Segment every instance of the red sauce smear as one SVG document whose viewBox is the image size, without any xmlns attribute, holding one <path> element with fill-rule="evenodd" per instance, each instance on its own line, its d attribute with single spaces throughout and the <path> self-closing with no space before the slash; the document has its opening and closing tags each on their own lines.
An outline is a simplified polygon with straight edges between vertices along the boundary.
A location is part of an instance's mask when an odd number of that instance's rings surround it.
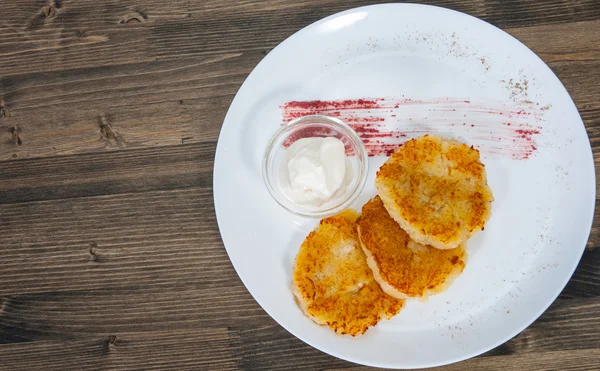
<svg viewBox="0 0 600 371">
<path fill-rule="evenodd" d="M 526 106 L 510 106 L 500 102 L 481 101 L 477 102 L 472 99 L 442 98 L 427 100 L 404 98 L 362 98 L 360 99 L 336 100 L 290 101 L 281 105 L 284 123 L 303 116 L 320 114 L 338 118 L 350 125 L 362 139 L 370 156 L 388 156 L 409 139 L 428 134 L 439 134 L 445 136 L 454 136 L 475 146 L 485 154 L 500 155 L 517 160 L 529 159 L 538 148 L 537 138 L 541 133 L 543 110 L 533 103 Z M 334 134 L 310 132 L 310 129 L 294 133 L 283 145 L 288 146 L 300 138 L 310 136 L 325 136 Z"/>
</svg>

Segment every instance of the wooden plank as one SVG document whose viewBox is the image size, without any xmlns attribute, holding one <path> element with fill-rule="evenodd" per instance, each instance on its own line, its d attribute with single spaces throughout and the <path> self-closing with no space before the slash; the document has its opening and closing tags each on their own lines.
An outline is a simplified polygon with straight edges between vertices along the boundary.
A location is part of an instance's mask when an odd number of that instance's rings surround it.
<svg viewBox="0 0 600 371">
<path fill-rule="evenodd" d="M 256 303 L 240 284 L 234 285 L 227 289 L 220 287 L 211 287 L 197 279 L 188 279 L 182 274 L 180 283 L 168 285 L 148 279 L 146 283 L 125 288 L 113 287 L 105 284 L 106 288 L 81 291 L 59 292 L 5 296 L 1 299 L 3 309 L 0 316 L 0 343 L 74 340 L 83 337 L 123 333 L 147 333 L 159 331 L 180 331 L 192 329 L 200 330 L 205 329 L 238 328 L 249 326 L 255 328 L 274 323 Z"/>
<path fill-rule="evenodd" d="M 54 71 L 154 61 L 161 58 L 179 58 L 187 56 L 270 49 L 297 30 L 317 20 L 333 13 L 373 2 L 358 0 L 342 2 L 332 0 L 322 1 L 315 7 L 313 1 L 288 2 L 284 0 L 256 2 L 249 1 L 237 2 L 192 2 L 181 0 L 166 2 L 155 0 L 140 5 L 134 0 L 97 2 L 91 0 L 81 1 L 60 1 L 60 7 L 54 9 L 51 15 L 45 15 L 49 5 L 44 2 L 35 3 L 21 0 L 3 5 L 5 17 L 0 21 L 0 68 L 5 76 L 31 72 Z M 593 0 L 581 0 L 574 3 L 555 0 L 541 3 L 533 0 L 507 5 L 501 2 L 472 0 L 459 3 L 447 0 L 430 1 L 431 4 L 450 7 L 479 17 L 504 28 L 551 24 L 600 19 L 600 11 Z M 585 39 L 579 37 L 579 45 Z"/>
<path fill-rule="evenodd" d="M 152 21 L 149 13 L 177 16 L 171 12 L 177 9 L 180 16 L 184 15 L 183 10 L 188 7 L 189 1 L 185 0 L 172 0 L 168 2 L 157 0 L 136 1 L 132 0 L 106 0 L 98 3 L 92 0 L 43 0 L 39 1 L 21 0 L 13 0 L 11 1 L 3 1 L 3 16 L 0 25 L 14 29 L 24 29 L 30 31 L 39 31 L 45 29 L 59 29 L 63 27 L 102 26 L 111 26 L 115 28 L 122 24 L 121 21 L 128 21 L 127 15 L 137 14 L 144 21 Z M 49 5 L 54 8 L 51 16 L 45 14 Z M 132 21 L 129 25 L 136 25 Z"/>
<path fill-rule="evenodd" d="M 227 345 L 236 341 L 227 340 L 222 332 L 210 329 L 205 331 L 191 331 L 167 333 L 132 334 L 122 334 L 63 342 L 42 342 L 5 345 L 0 346 L 0 354 L 3 360 L 3 366 L 14 370 L 40 368 L 47 370 L 64 370 L 85 368 L 93 370 L 110 368 L 116 370 L 137 368 L 152 369 L 162 369 L 174 365 L 176 359 L 181 367 L 226 370 L 253 369 L 248 367 L 241 367 L 240 360 L 234 355 L 228 354 Z M 437 371 L 470 370 L 506 370 L 557 371 L 568 370 L 595 371 L 600 357 L 600 352 L 595 349 L 570 351 L 557 351 L 515 356 L 480 357 L 453 365 L 431 369 Z M 271 370 L 285 370 L 291 367 L 297 370 L 312 370 L 315 363 L 310 361 L 314 354 L 304 354 L 305 358 L 294 364 L 283 355 L 277 363 L 269 364 Z M 341 370 L 351 371 L 372 370 L 372 368 L 361 367 L 324 355 L 318 365 L 324 370 L 336 371 Z"/>
<path fill-rule="evenodd" d="M 184 16 L 183 10 L 188 8 L 189 0 L 175 0 L 167 2 L 157 0 L 140 2 L 132 0 L 111 0 L 99 2 L 91 0 L 81 1 L 66 0 L 38 1 L 19 0 L 1 2 L 4 16 L 0 20 L 0 67 L 3 76 L 33 72 L 43 72 L 135 63 L 155 61 L 153 44 L 149 42 L 150 30 L 154 23 Z M 46 14 L 50 5 L 53 9 L 51 14 Z M 25 57 L 28 63 L 21 63 Z"/>
<path fill-rule="evenodd" d="M 237 352 L 240 356 L 242 370 L 309 370 L 322 369 L 326 367 L 339 368 L 351 367 L 353 364 L 331 356 L 307 345 L 300 340 L 292 336 L 278 324 L 273 322 L 259 325 L 247 326 L 236 326 L 229 328 L 240 338 L 240 347 Z"/>
<path fill-rule="evenodd" d="M 203 98 L 235 94 L 237 88 L 224 90 L 231 81 L 230 77 L 239 74 L 247 75 L 252 66 L 239 59 L 240 52 L 221 55 L 186 59 L 176 62 L 137 63 L 125 65 L 94 67 L 49 73 L 34 73 L 5 77 L 1 81 L 2 94 L 5 105 L 10 111 L 12 117 L 19 111 L 40 108 L 47 110 L 52 108 L 63 109 L 76 105 L 82 102 L 97 104 L 107 102 L 117 106 L 127 106 L 131 104 L 150 104 L 166 101 L 173 101 L 183 98 Z M 196 95 L 169 96 L 173 91 L 196 90 Z"/>
<path fill-rule="evenodd" d="M 236 345 L 237 341 L 225 327 L 216 329 L 199 329 L 144 333 L 110 332 L 104 335 L 93 336 L 74 339 L 67 341 L 40 341 L 36 342 L 0 345 L 0 359 L 2 359 L 2 368 L 12 370 L 30 370 L 34 369 L 49 370 L 126 370 L 133 369 L 156 370 L 171 368 L 176 364 L 178 369 L 201 369 L 238 370 L 238 360 L 231 345 Z"/>
<path fill-rule="evenodd" d="M 227 287 L 226 282 L 238 282 L 221 242 L 215 219 L 210 187 L 204 186 L 178 190 L 150 192 L 41 202 L 0 205 L 0 222 L 4 232 L 0 244 L 0 269 L 3 273 L 0 296 L 37 292 L 75 290 L 109 287 L 121 287 L 151 282 L 155 284 L 174 284 L 178 282 L 195 282 L 206 287 Z"/>
<path fill-rule="evenodd" d="M 146 0 L 142 2 L 131 0 L 108 0 L 101 2 L 95 2 L 91 0 L 62 0 L 54 4 L 52 13 L 48 11 L 49 2 L 42 1 L 34 2 L 23 0 L 7 1 L 3 8 L 6 14 L 2 23 L 7 26 L 36 30 L 64 25 L 69 26 L 87 24 L 117 25 L 122 24 L 135 25 L 139 23 L 186 18 L 222 17 L 232 21 L 246 14 L 267 16 L 274 13 L 281 13 L 285 25 L 294 17 L 307 17 L 309 12 L 312 18 L 320 18 L 341 11 L 370 4 L 385 3 L 385 0 L 368 1 L 364 0 L 348 0 L 343 2 L 332 0 L 303 0 L 291 2 L 284 0 L 257 1 L 253 0 L 228 1 L 210 0 L 199 2 L 184 0 L 175 0 L 167 2 L 156 0 Z M 517 4 L 509 4 L 492 0 L 468 0 L 459 2 L 451 0 L 426 0 L 421 3 L 452 8 L 486 20 L 503 27 L 562 23 L 598 19 L 600 16 L 593 0 L 566 1 L 554 0 L 541 3 L 531 0 L 522 1 Z M 131 21 L 136 18 L 139 22 Z"/>
<path fill-rule="evenodd" d="M 0 68 L 3 72 L 3 77 L 17 74 L 47 72 L 92 67 L 115 64 L 115 60 L 120 64 L 147 62 L 155 60 L 147 38 L 149 34 L 146 29 L 129 27 L 120 29 L 87 30 L 85 26 L 80 29 L 64 28 L 43 30 L 34 32 L 21 29 L 12 29 L 4 27 L 0 24 Z M 22 62 L 27 59 L 27 63 Z"/>
<path fill-rule="evenodd" d="M 594 371 L 598 369 L 598 365 L 600 361 L 600 350 L 596 349 L 589 350 L 567 351 L 561 351 L 547 352 L 517 356 L 480 357 L 445 367 L 432 368 L 431 371 L 452 371 L 475 370 L 498 371 L 518 371 L 522 370 L 535 371 Z M 372 370 L 372 368 L 362 367 L 351 367 L 328 367 L 324 370 L 333 371 L 363 371 Z"/>
<path fill-rule="evenodd" d="M 168 62 L 147 65 L 139 64 L 85 69 L 64 73 L 24 75 L 18 78 L 3 78 L 5 106 L 9 111 L 9 116 L 0 119 L 0 160 L 28 158 L 160 146 L 216 140 L 227 108 L 240 84 L 251 68 L 246 61 L 234 56 L 199 58 L 176 63 Z M 109 125 L 119 136 L 119 142 L 111 141 L 102 134 L 102 125 Z M 11 129 L 18 127 L 21 144 L 14 143 Z"/>
<path fill-rule="evenodd" d="M 146 148 L 133 151 L 115 151 L 104 154 L 90 154 L 31 160 L 11 161 L 0 167 L 0 178 L 2 189 L 0 193 L 0 204 L 66 198 L 172 189 L 179 189 L 189 187 L 202 187 L 209 190 L 212 185 L 212 174 L 215 143 L 199 143 L 167 147 Z M 205 202 L 212 204 L 211 196 L 207 195 Z"/>
</svg>

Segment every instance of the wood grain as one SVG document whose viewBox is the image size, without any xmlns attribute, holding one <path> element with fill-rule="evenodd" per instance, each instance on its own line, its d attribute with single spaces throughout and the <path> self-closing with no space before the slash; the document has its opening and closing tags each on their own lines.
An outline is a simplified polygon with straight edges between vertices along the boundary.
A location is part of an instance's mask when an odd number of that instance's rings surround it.
<svg viewBox="0 0 600 371">
<path fill-rule="evenodd" d="M 8 162 L 0 168 L 0 177 L 4 188 L 0 193 L 0 204 L 8 203 L 113 194 L 165 189 L 184 188 L 194 186 L 203 186 L 208 187 L 212 185 L 212 162 L 215 145 L 211 142 L 169 147 L 146 148 L 134 151 L 115 151 L 105 154 L 90 154 Z M 205 202 L 212 202 L 212 193 Z"/>
<path fill-rule="evenodd" d="M 313 349 L 277 325 L 257 304 L 239 280 L 222 245 L 213 207 L 212 172 L 217 138 L 228 107 L 241 84 L 258 62 L 285 38 L 322 17 L 354 7 L 388 1 L 338 0 L 261 1 L 119 0 L 0 0 L 0 370 L 143 369 L 286 370 L 291 369 L 366 370 Z M 531 48 L 551 67 L 572 95 L 586 126 L 600 175 L 600 5 L 597 0 L 504 1 L 488 0 L 432 0 L 425 3 L 462 11 L 501 27 Z M 600 356 L 600 217 L 596 217 L 585 253 L 576 272 L 556 302 L 536 322 L 510 341 L 479 357 L 438 370 L 597 370 Z"/>
<path fill-rule="evenodd" d="M 123 333 L 94 337 L 84 337 L 67 341 L 38 341 L 24 345 L 19 343 L 0 346 L 3 369 L 12 370 L 18 369 L 71 370 L 83 369 L 90 370 L 128 370 L 133 369 L 156 370 L 172 368 L 175 361 L 178 369 L 203 369 L 238 370 L 240 366 L 233 349 L 240 343 L 226 329 L 207 329 L 156 331 L 151 333 Z"/>
<path fill-rule="evenodd" d="M 578 371 L 592 371 L 597 370 L 597 361 L 600 356 L 600 352 L 596 349 L 587 349 L 589 350 L 571 351 L 564 351 L 546 352 L 522 356 L 480 357 L 449 366 L 437 368 L 435 370 L 444 371 L 480 370 L 493 371 L 517 371 L 521 370 L 540 371 L 567 370 Z M 354 371 L 368 370 L 371 368 L 363 367 L 352 367 L 348 368 L 328 368 L 324 370 L 335 371 L 339 370 Z"/>
</svg>

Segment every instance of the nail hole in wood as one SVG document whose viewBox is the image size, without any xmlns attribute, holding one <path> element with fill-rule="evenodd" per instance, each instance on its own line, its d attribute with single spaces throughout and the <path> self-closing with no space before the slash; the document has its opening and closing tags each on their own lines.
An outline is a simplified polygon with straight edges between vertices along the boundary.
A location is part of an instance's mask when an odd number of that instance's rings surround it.
<svg viewBox="0 0 600 371">
<path fill-rule="evenodd" d="M 117 341 L 117 336 L 115 335 L 109 335 L 108 338 L 108 344 L 111 345 L 115 345 Z"/>
</svg>

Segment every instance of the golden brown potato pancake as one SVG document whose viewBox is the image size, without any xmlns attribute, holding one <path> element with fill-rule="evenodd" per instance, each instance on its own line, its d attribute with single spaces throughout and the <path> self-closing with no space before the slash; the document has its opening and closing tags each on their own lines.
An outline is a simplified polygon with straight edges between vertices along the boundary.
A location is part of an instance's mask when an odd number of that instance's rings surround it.
<svg viewBox="0 0 600 371">
<path fill-rule="evenodd" d="M 401 310 L 403 302 L 384 293 L 373 277 L 372 273 L 366 262 L 366 257 L 361 248 L 358 236 L 356 220 L 358 216 L 356 212 L 348 210 L 340 214 L 321 220 L 319 227 L 309 234 L 301 246 L 296 259 L 293 277 L 293 291 L 298 305 L 308 317 L 318 324 L 327 325 L 337 333 L 355 335 L 362 334 L 370 327 L 375 325 L 383 318 L 389 319 Z"/>
<path fill-rule="evenodd" d="M 387 294 L 400 299 L 411 297 L 423 297 L 443 291 L 464 269 L 466 257 L 465 251 L 461 244 L 458 248 L 442 250 L 419 244 L 411 240 L 407 233 L 394 221 L 385 208 L 378 195 L 363 206 L 362 214 L 358 222 L 358 229 L 361 243 L 363 250 L 367 256 L 367 262 L 372 271 L 376 280 Z"/>
<path fill-rule="evenodd" d="M 405 230 L 414 241 L 441 249 L 452 249 L 463 243 L 476 232 L 483 229 L 490 216 L 493 197 L 491 190 L 488 186 L 485 168 L 480 160 L 479 151 L 455 140 L 426 135 L 417 139 L 410 140 L 397 150 L 378 171 L 376 178 L 376 184 L 379 195 L 392 218 Z"/>
</svg>

